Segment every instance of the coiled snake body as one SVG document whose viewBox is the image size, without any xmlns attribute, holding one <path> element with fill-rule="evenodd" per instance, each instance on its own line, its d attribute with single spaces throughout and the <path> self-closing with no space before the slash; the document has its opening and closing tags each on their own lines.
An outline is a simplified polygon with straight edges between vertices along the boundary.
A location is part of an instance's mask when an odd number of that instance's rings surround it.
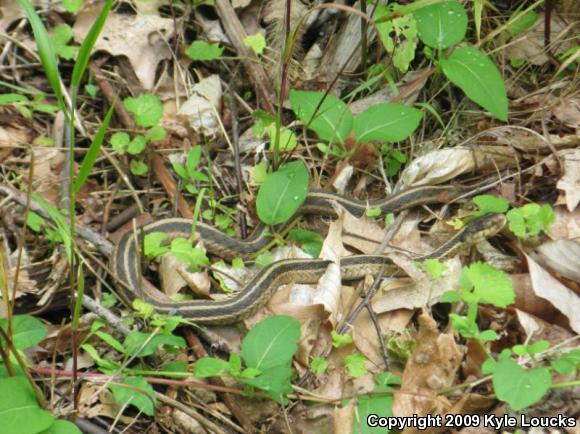
<svg viewBox="0 0 580 434">
<path fill-rule="evenodd" d="M 111 260 L 111 268 L 119 280 L 118 291 L 124 302 L 130 305 L 135 298 L 141 298 L 152 305 L 159 313 L 176 314 L 200 324 L 227 324 L 239 321 L 251 315 L 267 302 L 271 295 L 280 285 L 292 282 L 317 283 L 331 261 L 319 259 L 288 259 L 271 263 L 263 269 L 238 293 L 232 297 L 222 301 L 200 300 L 172 301 L 160 292 L 143 283 L 139 265 L 140 258 L 134 231 L 128 231 L 115 247 Z M 346 198 L 336 194 L 312 190 L 295 218 L 306 213 L 334 215 L 332 202 L 337 202 L 357 217 L 364 215 L 367 208 L 380 208 L 382 215 L 419 205 L 446 202 L 463 194 L 467 189 L 454 186 L 415 187 L 380 201 L 368 203 Z M 235 257 L 252 257 L 272 242 L 272 238 L 260 227 L 248 239 L 242 240 L 229 237 L 211 226 L 197 222 L 196 230 L 208 250 L 227 259 Z M 505 223 L 504 215 L 489 215 L 474 219 L 459 232 L 432 253 L 416 259 L 441 258 L 450 254 L 465 244 L 478 242 L 498 232 Z M 341 276 L 345 280 L 354 280 L 395 266 L 388 257 L 381 255 L 352 255 L 340 259 Z M 173 238 L 179 236 L 188 238 L 191 234 L 192 220 L 177 218 L 169 218 L 142 226 L 140 233 L 144 235 L 154 232 L 163 232 Z"/>
</svg>

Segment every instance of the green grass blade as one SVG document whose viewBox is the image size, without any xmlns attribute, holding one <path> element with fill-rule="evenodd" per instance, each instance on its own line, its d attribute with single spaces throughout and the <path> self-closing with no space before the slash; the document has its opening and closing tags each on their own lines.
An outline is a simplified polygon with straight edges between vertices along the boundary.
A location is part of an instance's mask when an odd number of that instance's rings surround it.
<svg viewBox="0 0 580 434">
<path fill-rule="evenodd" d="M 94 45 L 105 23 L 113 4 L 113 0 L 106 0 L 105 4 L 102 9 L 99 15 L 93 24 L 81 45 L 73 70 L 71 82 L 71 86 L 78 87 L 86 70 Z"/>
<path fill-rule="evenodd" d="M 17 0 L 20 5 L 25 12 L 33 30 L 34 35 L 37 46 L 38 52 L 44 71 L 57 99 L 58 105 L 62 111 L 66 114 L 68 113 L 61 89 L 60 84 L 60 78 L 57 58 L 47 32 L 46 28 L 34 8 L 28 0 Z"/>
<path fill-rule="evenodd" d="M 117 99 L 115 98 L 96 134 L 81 164 L 78 177 L 74 183 L 73 188 L 75 195 L 80 190 L 85 183 L 92 169 L 100 151 L 106 133 L 112 116 Z"/>
</svg>

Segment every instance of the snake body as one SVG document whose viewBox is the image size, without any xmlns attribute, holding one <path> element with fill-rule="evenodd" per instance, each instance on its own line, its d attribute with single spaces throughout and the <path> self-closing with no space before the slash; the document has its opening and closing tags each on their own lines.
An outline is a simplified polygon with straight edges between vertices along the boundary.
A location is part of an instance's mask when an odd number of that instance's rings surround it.
<svg viewBox="0 0 580 434">
<path fill-rule="evenodd" d="M 121 298 L 129 306 L 135 298 L 140 298 L 154 306 L 159 313 L 180 315 L 198 324 L 225 324 L 234 323 L 251 315 L 267 302 L 271 295 L 280 285 L 292 282 L 316 283 L 329 266 L 330 261 L 319 259 L 290 259 L 273 262 L 260 271 L 241 291 L 232 297 L 222 301 L 200 300 L 173 301 L 143 280 L 140 271 L 140 257 L 134 231 L 127 231 L 115 247 L 111 260 L 111 267 L 120 283 L 117 287 Z M 309 213 L 328 215 L 334 215 L 332 201 L 337 202 L 356 216 L 363 216 L 367 208 L 380 208 L 382 214 L 399 211 L 420 204 L 447 202 L 463 193 L 464 189 L 451 186 L 413 188 L 380 201 L 368 203 L 346 198 L 336 194 L 318 191 L 311 191 L 297 215 Z M 235 257 L 252 257 L 271 242 L 272 238 L 259 228 L 249 239 L 242 240 L 229 237 L 211 226 L 198 222 L 195 228 L 208 250 L 228 259 Z M 502 214 L 476 218 L 450 239 L 432 253 L 417 259 L 441 258 L 450 254 L 466 243 L 478 242 L 498 232 L 506 222 Z M 393 269 L 394 264 L 388 257 L 381 255 L 354 255 L 341 258 L 340 265 L 343 280 L 354 280 L 382 270 Z M 169 218 L 145 225 L 139 231 L 143 236 L 153 232 L 163 232 L 174 238 L 178 236 L 188 238 L 192 231 L 192 220 L 177 218 Z"/>
</svg>

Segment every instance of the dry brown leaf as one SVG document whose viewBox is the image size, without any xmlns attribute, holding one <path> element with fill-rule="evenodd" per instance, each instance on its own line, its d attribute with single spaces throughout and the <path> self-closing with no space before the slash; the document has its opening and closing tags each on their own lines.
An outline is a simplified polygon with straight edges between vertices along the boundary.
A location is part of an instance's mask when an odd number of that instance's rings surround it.
<svg viewBox="0 0 580 434">
<path fill-rule="evenodd" d="M 441 184 L 463 174 L 472 172 L 476 169 L 481 173 L 499 170 L 513 165 L 516 156 L 513 150 L 507 147 L 501 146 L 459 147 L 449 148 L 433 151 L 414 159 L 401 174 L 399 189 L 412 186 Z"/>
<path fill-rule="evenodd" d="M 580 208 L 576 208 L 573 212 L 569 212 L 564 206 L 556 206 L 554 209 L 556 219 L 554 224 L 550 227 L 549 235 L 551 239 L 580 239 Z"/>
<path fill-rule="evenodd" d="M 344 244 L 349 246 L 365 254 L 374 254 L 385 232 L 376 221 L 367 217 L 358 218 L 347 212 L 344 213 L 343 228 L 343 236 L 342 240 Z"/>
<path fill-rule="evenodd" d="M 566 151 L 560 154 L 564 161 L 564 174 L 557 184 L 557 188 L 565 192 L 567 209 L 571 212 L 575 209 L 580 201 L 580 149 Z"/>
<path fill-rule="evenodd" d="M 532 282 L 532 287 L 536 295 L 547 300 L 568 318 L 570 324 L 570 328 L 580 334 L 580 297 L 553 277 L 530 257 L 526 256 L 528 264 L 530 275 Z"/>
<path fill-rule="evenodd" d="M 158 65 L 161 61 L 172 57 L 171 51 L 167 41 L 174 36 L 174 20 L 166 18 L 162 18 L 156 15 L 127 15 L 111 12 L 108 17 L 101 33 L 95 44 L 95 51 L 103 50 L 114 56 L 124 56 L 128 58 L 143 88 L 150 90 L 154 88 L 156 70 Z M 75 40 L 80 43 L 84 40 L 89 30 L 100 12 L 101 7 L 91 7 L 79 13 L 73 28 Z"/>
<path fill-rule="evenodd" d="M 378 339 L 376 330 L 371 320 L 367 310 L 365 309 L 358 316 L 353 325 L 353 341 L 358 350 L 377 367 L 378 370 L 384 370 L 384 365 L 382 351 Z M 378 315 L 378 321 L 383 334 L 391 332 L 400 332 L 404 331 L 415 312 L 410 310 L 401 309 L 399 310 Z"/>
<path fill-rule="evenodd" d="M 456 345 L 452 334 L 440 334 L 437 324 L 425 311 L 418 318 L 420 326 L 416 348 L 412 356 L 407 363 L 402 378 L 401 389 L 394 394 L 393 413 L 400 417 L 416 415 L 423 416 L 429 414 L 433 415 L 446 413 L 452 405 L 446 398 L 437 394 L 438 390 L 452 385 L 461 362 L 461 354 Z"/>
<path fill-rule="evenodd" d="M 515 274 L 510 276 L 516 297 L 515 306 L 519 310 L 535 316 L 553 324 L 567 326 L 568 322 L 565 316 L 548 301 L 536 295 L 533 289 L 530 274 Z"/>
<path fill-rule="evenodd" d="M 580 283 L 580 242 L 571 240 L 562 239 L 544 243 L 537 248 L 538 256 L 534 257 L 540 264 L 545 266 L 558 273 L 562 276 Z"/>
<path fill-rule="evenodd" d="M 511 59 L 524 59 L 534 65 L 542 65 L 549 61 L 545 44 L 544 27 L 545 29 L 543 14 L 531 29 L 517 36 L 516 41 L 507 45 L 505 51 L 506 56 Z M 551 54 L 556 55 L 561 54 L 570 48 L 573 43 L 573 39 L 568 36 L 578 32 L 577 23 L 568 24 L 562 18 L 557 15 L 552 15 L 550 22 Z"/>
<path fill-rule="evenodd" d="M 443 293 L 450 290 L 456 286 L 461 272 L 461 261 L 456 257 L 445 262 L 447 268 L 440 279 L 434 282 L 423 273 L 415 273 L 419 278 L 413 282 L 406 280 L 400 279 L 393 284 L 382 289 L 382 291 L 375 296 L 372 302 L 373 309 L 378 313 L 388 312 L 399 309 L 413 309 L 428 306 L 436 302 Z M 416 266 L 410 265 L 416 270 Z"/>
<path fill-rule="evenodd" d="M 0 0 L 0 32 L 5 33 L 12 23 L 19 19 L 24 18 L 25 16 L 24 12 L 17 1 L 11 0 Z M 36 0 L 31 3 L 35 4 Z"/>
<path fill-rule="evenodd" d="M 355 420 L 355 412 L 356 400 L 350 400 L 347 404 L 343 406 L 339 406 L 335 407 L 334 418 L 334 434 L 353 434 L 353 423 Z M 361 426 L 366 426 L 366 421 L 357 420 L 357 424 Z"/>
<path fill-rule="evenodd" d="M 578 130 L 580 127 L 580 99 L 576 98 L 562 98 L 560 102 L 553 110 L 554 116 L 559 120 L 566 126 Z"/>
<path fill-rule="evenodd" d="M 222 88 L 220 79 L 218 75 L 214 74 L 203 79 L 192 87 L 191 91 L 192 95 L 180 108 L 178 113 L 186 119 L 192 129 L 199 134 L 208 137 L 213 137 L 219 134 L 220 129 L 220 125 L 216 117 L 221 111 Z"/>
</svg>

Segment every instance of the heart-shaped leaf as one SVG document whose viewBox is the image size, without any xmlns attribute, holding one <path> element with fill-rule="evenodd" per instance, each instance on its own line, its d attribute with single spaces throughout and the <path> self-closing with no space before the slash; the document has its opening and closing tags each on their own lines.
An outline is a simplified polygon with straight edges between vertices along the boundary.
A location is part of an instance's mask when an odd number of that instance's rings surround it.
<svg viewBox="0 0 580 434">
<path fill-rule="evenodd" d="M 493 382 L 494 390 L 498 398 L 508 403 L 515 411 L 523 409 L 533 404 L 541 399 L 549 389 L 551 384 L 552 378 L 548 368 L 539 367 L 531 369 L 524 369 L 511 359 L 507 358 L 497 362 L 493 376 Z"/>
</svg>

